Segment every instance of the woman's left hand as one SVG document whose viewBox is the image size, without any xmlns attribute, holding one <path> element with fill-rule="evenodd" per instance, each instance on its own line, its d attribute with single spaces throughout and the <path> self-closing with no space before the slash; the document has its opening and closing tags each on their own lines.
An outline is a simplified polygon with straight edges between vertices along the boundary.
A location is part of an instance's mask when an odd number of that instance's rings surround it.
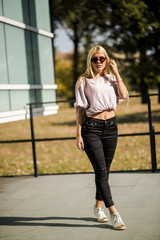
<svg viewBox="0 0 160 240">
<path fill-rule="evenodd" d="M 117 63 L 112 59 L 110 59 L 108 64 L 113 74 L 116 75 L 118 72 Z"/>
</svg>

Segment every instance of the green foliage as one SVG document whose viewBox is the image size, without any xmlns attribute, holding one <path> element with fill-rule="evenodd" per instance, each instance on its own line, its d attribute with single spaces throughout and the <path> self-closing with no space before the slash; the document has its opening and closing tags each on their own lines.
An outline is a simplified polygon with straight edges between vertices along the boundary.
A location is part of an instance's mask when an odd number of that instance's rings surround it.
<svg viewBox="0 0 160 240">
<path fill-rule="evenodd" d="M 73 96 L 72 87 L 73 89 L 73 84 L 72 67 L 72 60 L 71 55 L 68 54 L 63 56 L 57 55 L 56 56 L 55 72 L 56 76 L 56 82 L 58 86 L 58 90 L 57 91 L 58 95 L 60 95 L 64 96 L 68 98 L 72 98 Z"/>
<path fill-rule="evenodd" d="M 91 46 L 96 44 L 100 44 L 106 48 L 110 56 L 116 58 L 120 65 L 120 71 L 123 77 L 128 80 L 130 84 L 134 89 L 139 90 L 143 93 L 147 93 L 149 87 L 153 87 L 160 83 L 160 69 L 159 65 L 160 59 L 160 7 L 159 0 L 149 1 L 151 0 L 108 0 L 110 1 L 102 0 L 71 0 L 67 1 L 63 0 L 51 0 L 54 26 L 58 26 L 59 23 L 66 31 L 68 35 L 73 42 L 74 46 L 72 72 L 71 74 L 73 74 L 71 78 L 73 82 L 71 91 L 74 92 L 74 85 L 78 76 L 82 73 L 86 63 L 85 59 Z M 84 47 L 84 50 L 82 54 L 80 52 L 80 45 Z M 117 52 L 120 57 L 116 57 Z"/>
<path fill-rule="evenodd" d="M 124 63 L 124 67 L 121 69 L 125 77 L 129 79 L 133 89 L 142 91 L 140 93 L 147 93 L 149 87 L 154 87 L 158 84 L 159 80 L 160 70 L 158 63 L 160 59 L 159 49 L 160 41 L 160 32 L 159 27 L 160 23 L 160 5 L 158 4 L 158 0 L 152 2 L 148 0 L 125 0 L 119 1 L 113 0 L 111 3 L 111 9 L 113 9 L 110 21 L 112 28 L 109 35 L 109 39 L 112 39 L 112 48 L 113 52 L 117 52 L 125 54 Z"/>
<path fill-rule="evenodd" d="M 91 0 L 93 1 L 83 0 L 78 1 L 76 0 L 68 0 L 70 1 L 62 0 L 55 1 L 51 1 L 52 20 L 53 24 L 53 30 L 59 23 L 65 30 L 69 37 L 73 42 L 74 46 L 72 71 L 73 75 L 72 80 L 73 78 L 73 86 L 72 90 L 74 93 L 74 85 L 78 78 L 81 73 L 80 69 L 82 62 L 80 63 L 81 60 L 80 45 L 84 47 L 85 51 L 84 52 L 84 56 L 86 56 L 91 45 L 94 41 L 93 37 L 98 24 L 102 29 L 105 24 L 106 26 L 106 21 L 101 19 L 106 19 L 107 11 L 105 11 L 107 4 L 102 0 Z M 83 65 L 82 69 L 85 67 Z"/>
</svg>

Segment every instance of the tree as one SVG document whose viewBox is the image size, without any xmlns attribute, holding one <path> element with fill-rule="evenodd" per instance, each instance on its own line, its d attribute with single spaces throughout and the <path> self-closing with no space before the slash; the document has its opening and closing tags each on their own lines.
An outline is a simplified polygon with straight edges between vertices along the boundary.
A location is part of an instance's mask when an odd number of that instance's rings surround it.
<svg viewBox="0 0 160 240">
<path fill-rule="evenodd" d="M 158 87 L 159 94 L 160 94 L 160 68 L 159 64 L 160 60 L 160 5 L 159 0 L 149 1 L 151 0 L 146 0 L 144 1 L 148 8 L 150 25 L 151 25 L 150 41 L 151 49 L 151 54 L 152 68 L 150 72 L 150 75 L 154 78 L 156 83 L 157 83 Z M 160 95 L 159 95 L 158 101 L 160 104 Z"/>
<path fill-rule="evenodd" d="M 114 52 L 118 51 L 125 54 L 125 62 L 130 65 L 125 66 L 126 77 L 130 75 L 132 86 L 136 86 L 138 91 L 139 89 L 142 94 L 147 94 L 148 90 L 149 84 L 157 85 L 158 70 L 153 73 L 153 69 L 158 66 L 155 63 L 159 55 L 152 54 L 156 51 L 153 51 L 153 35 L 158 33 L 157 26 L 159 30 L 159 23 L 158 14 L 155 15 L 152 4 L 149 0 L 147 1 L 139 0 L 130 0 L 132 1 L 124 0 L 120 1 L 112 0 L 110 7 L 112 13 L 110 21 L 112 30 L 107 38 L 112 39 L 113 50 Z M 146 98 L 142 98 L 142 103 L 146 102 Z M 159 37 L 156 44 L 160 45 L 159 44 Z"/>
<path fill-rule="evenodd" d="M 133 88 L 140 91 L 143 94 L 147 94 L 149 86 L 155 86 L 158 84 L 160 90 L 160 69 L 158 64 L 160 56 L 160 11 L 159 0 L 155 0 L 152 2 L 149 0 L 112 0 L 108 1 L 104 0 L 78 0 L 71 0 L 67 1 L 63 0 L 50 0 L 51 6 L 53 29 L 57 27 L 59 23 L 63 27 L 74 44 L 73 61 L 73 78 L 72 91 L 74 94 L 74 86 L 79 75 L 84 71 L 84 67 L 86 64 L 86 56 L 90 47 L 94 44 L 100 44 L 106 48 L 111 57 L 117 52 L 125 56 L 121 68 L 124 78 L 129 78 Z M 100 36 L 102 40 L 97 40 L 96 33 Z M 83 53 L 80 49 L 80 44 L 84 48 Z M 142 102 L 145 103 L 146 99 L 142 97 Z"/>
<path fill-rule="evenodd" d="M 80 1 L 74 0 L 68 0 L 70 1 L 62 0 L 50 0 L 50 6 L 51 6 L 53 30 L 59 24 L 66 30 L 67 34 L 72 41 L 74 45 L 73 60 L 73 88 L 72 90 L 74 94 L 74 86 L 80 74 L 81 74 L 80 69 L 80 42 L 85 49 L 85 54 L 87 53 L 90 46 L 92 42 L 93 33 L 94 33 L 97 26 L 103 26 L 106 22 L 107 12 L 106 10 L 108 5 L 105 1 L 101 0 L 78 0 Z"/>
</svg>

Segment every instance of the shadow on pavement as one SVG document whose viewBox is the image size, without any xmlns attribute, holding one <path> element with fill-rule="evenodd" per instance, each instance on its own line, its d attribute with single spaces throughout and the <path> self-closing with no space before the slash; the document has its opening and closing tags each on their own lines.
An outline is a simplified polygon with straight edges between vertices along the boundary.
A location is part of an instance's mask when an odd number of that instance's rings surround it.
<svg viewBox="0 0 160 240">
<path fill-rule="evenodd" d="M 92 227 L 105 228 L 112 229 L 113 231 L 113 227 L 110 225 L 105 224 L 107 223 L 98 223 L 96 218 L 85 218 L 67 217 L 36 217 L 38 218 L 30 217 L 0 217 L 0 225 L 7 226 L 37 226 L 60 227 Z M 98 224 L 90 225 L 81 224 L 74 223 L 76 224 L 62 223 L 51 223 L 33 222 L 34 221 L 44 221 L 47 220 L 75 220 L 75 221 L 79 220 L 81 221 L 94 222 Z"/>
</svg>

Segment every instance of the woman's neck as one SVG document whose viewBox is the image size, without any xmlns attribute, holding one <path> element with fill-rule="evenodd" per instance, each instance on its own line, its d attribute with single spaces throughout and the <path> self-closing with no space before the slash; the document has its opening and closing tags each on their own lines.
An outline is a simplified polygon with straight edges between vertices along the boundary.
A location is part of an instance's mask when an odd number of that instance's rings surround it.
<svg viewBox="0 0 160 240">
<path fill-rule="evenodd" d="M 98 78 L 103 76 L 105 74 L 102 72 L 98 73 L 96 73 L 95 76 L 95 78 Z"/>
<path fill-rule="evenodd" d="M 103 70 L 93 72 L 95 73 L 95 76 L 96 78 L 104 76 L 105 72 L 106 72 L 104 68 Z"/>
</svg>

